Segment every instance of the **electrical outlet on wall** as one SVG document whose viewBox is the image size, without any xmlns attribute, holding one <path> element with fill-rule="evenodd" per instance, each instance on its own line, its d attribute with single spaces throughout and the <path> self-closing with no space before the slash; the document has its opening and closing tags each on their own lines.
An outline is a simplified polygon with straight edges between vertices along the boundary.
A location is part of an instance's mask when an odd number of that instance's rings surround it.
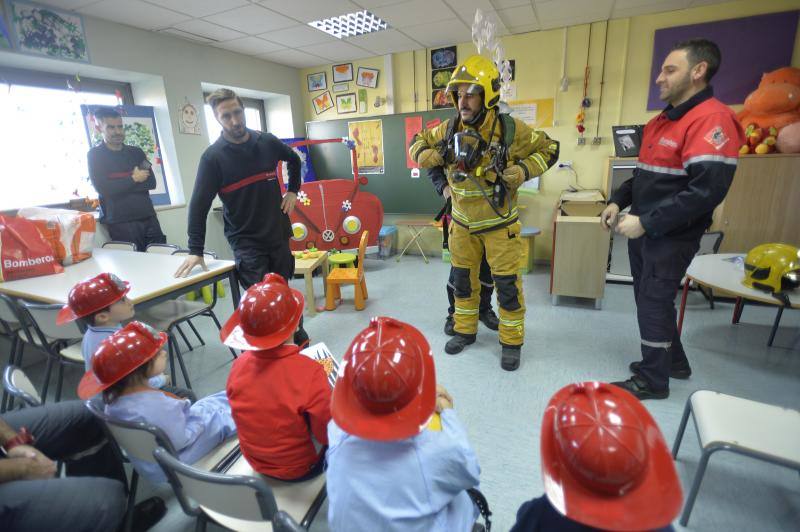
<svg viewBox="0 0 800 532">
<path fill-rule="evenodd" d="M 595 145 L 600 145 L 602 142 L 602 137 L 594 137 L 592 140 L 592 144 Z"/>
<path fill-rule="evenodd" d="M 586 140 L 585 137 L 578 137 L 577 140 L 577 144 L 578 146 L 582 146 L 586 144 Z"/>
</svg>

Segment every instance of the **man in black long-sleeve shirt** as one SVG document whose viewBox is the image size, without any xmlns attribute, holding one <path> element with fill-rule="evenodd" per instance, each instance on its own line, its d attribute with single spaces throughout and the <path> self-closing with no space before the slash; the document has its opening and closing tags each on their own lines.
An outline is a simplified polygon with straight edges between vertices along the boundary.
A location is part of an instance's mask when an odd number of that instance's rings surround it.
<svg viewBox="0 0 800 532">
<path fill-rule="evenodd" d="M 228 89 L 220 89 L 209 95 L 207 100 L 223 130 L 219 139 L 207 149 L 201 158 L 189 208 L 188 231 L 189 255 L 176 273 L 176 277 L 186 277 L 197 264 L 205 268 L 203 257 L 207 215 L 214 197 L 218 195 L 223 204 L 224 233 L 233 250 L 240 284 L 246 289 L 260 281 L 266 273 L 278 273 L 288 280 L 294 275 L 294 260 L 289 247 L 291 232 L 290 214 L 293 210 L 301 183 L 301 161 L 297 154 L 273 135 L 247 129 L 242 102 L 234 92 Z M 287 193 L 283 197 L 275 170 L 281 160 L 287 162 L 289 181 Z M 308 338 L 301 326 L 295 337 L 296 343 L 301 344 Z"/>
<path fill-rule="evenodd" d="M 144 152 L 138 147 L 124 144 L 125 136 L 122 118 L 116 110 L 108 108 L 100 108 L 95 113 L 95 117 L 99 120 L 104 141 L 90 150 L 87 156 L 90 179 L 99 196 L 101 212 L 99 221 L 105 225 L 112 240 L 130 242 L 134 243 L 139 251 L 144 251 L 150 243 L 166 243 L 166 238 L 162 231 L 148 192 L 156 187 L 155 176 Z"/>
</svg>

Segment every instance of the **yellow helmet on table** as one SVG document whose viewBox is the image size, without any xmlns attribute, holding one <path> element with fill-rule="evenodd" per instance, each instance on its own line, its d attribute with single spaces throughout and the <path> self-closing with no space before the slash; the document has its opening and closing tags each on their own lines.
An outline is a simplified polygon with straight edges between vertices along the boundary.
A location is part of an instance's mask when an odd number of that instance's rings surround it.
<svg viewBox="0 0 800 532">
<path fill-rule="evenodd" d="M 781 243 L 767 243 L 755 247 L 746 255 L 744 264 L 745 274 L 742 283 L 748 287 L 774 293 L 783 293 L 794 289 L 800 286 L 800 251 L 797 247 Z"/>
<path fill-rule="evenodd" d="M 446 90 L 453 102 L 454 106 L 458 107 L 457 94 L 460 86 L 468 84 L 467 93 L 472 94 L 479 93 L 484 95 L 483 104 L 487 110 L 499 104 L 501 83 L 499 71 L 491 60 L 479 55 L 473 55 L 467 59 L 455 69 L 447 85 Z"/>
</svg>

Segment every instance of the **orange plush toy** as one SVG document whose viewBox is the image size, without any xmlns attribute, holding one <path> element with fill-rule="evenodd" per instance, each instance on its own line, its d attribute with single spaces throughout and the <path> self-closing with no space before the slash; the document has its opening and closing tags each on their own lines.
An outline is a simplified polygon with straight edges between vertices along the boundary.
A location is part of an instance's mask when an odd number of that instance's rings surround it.
<svg viewBox="0 0 800 532">
<path fill-rule="evenodd" d="M 779 131 L 787 125 L 800 121 L 800 69 L 791 67 L 784 67 L 763 75 L 758 87 L 745 99 L 744 108 L 738 115 L 739 120 L 744 128 L 752 124 L 764 129 L 774 127 Z"/>
</svg>

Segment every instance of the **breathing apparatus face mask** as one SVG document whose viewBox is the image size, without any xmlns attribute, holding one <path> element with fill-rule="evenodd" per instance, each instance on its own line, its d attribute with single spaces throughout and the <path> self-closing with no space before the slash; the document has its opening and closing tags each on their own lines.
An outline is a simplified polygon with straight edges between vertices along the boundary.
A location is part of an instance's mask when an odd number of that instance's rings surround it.
<svg viewBox="0 0 800 532">
<path fill-rule="evenodd" d="M 470 130 L 455 133 L 453 137 L 454 147 L 454 156 L 456 168 L 453 173 L 453 177 L 454 181 L 463 181 L 467 176 L 471 172 L 477 167 L 482 158 L 487 147 L 486 141 L 477 132 Z"/>
</svg>

